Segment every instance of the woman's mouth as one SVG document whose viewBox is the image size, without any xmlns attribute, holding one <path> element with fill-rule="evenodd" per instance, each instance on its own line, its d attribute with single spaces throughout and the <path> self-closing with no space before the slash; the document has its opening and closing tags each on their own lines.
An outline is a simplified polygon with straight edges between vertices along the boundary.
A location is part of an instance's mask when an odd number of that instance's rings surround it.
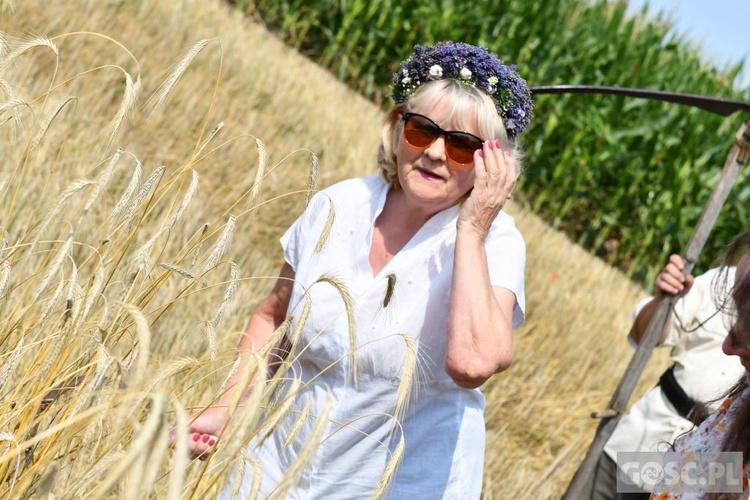
<svg viewBox="0 0 750 500">
<path fill-rule="evenodd" d="M 418 167 L 417 169 L 421 176 L 426 179 L 431 180 L 440 180 L 443 178 L 431 171 L 421 168 Z"/>
</svg>

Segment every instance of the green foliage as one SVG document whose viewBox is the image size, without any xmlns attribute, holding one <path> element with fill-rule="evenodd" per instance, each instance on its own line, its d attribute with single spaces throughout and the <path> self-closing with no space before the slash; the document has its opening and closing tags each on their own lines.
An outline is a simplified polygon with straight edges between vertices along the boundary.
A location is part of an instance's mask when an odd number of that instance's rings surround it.
<svg viewBox="0 0 750 500">
<path fill-rule="evenodd" d="M 626 2 L 559 0 L 544 2 L 524 2 L 505 0 L 476 0 L 471 2 L 386 0 L 240 0 L 237 5 L 259 18 L 287 41 L 377 103 L 389 106 L 388 87 L 393 71 L 417 43 L 429 44 L 448 39 L 483 45 L 499 54 L 502 59 L 516 63 L 530 85 L 579 84 L 648 88 L 748 100 L 748 91 L 740 92 L 732 85 L 742 65 L 718 69 L 704 63 L 698 51 L 678 35 L 670 34 L 671 22 L 662 16 L 648 21 L 646 9 L 628 18 Z M 651 280 L 670 253 L 683 250 L 712 189 L 743 117 L 724 118 L 681 106 L 620 97 L 540 95 L 532 125 L 524 135 L 529 155 L 529 168 L 518 189 L 524 203 L 596 255 L 640 281 Z M 717 223 L 698 268 L 706 268 L 717 261 L 726 242 L 749 226 L 747 175 L 742 175 Z"/>
</svg>

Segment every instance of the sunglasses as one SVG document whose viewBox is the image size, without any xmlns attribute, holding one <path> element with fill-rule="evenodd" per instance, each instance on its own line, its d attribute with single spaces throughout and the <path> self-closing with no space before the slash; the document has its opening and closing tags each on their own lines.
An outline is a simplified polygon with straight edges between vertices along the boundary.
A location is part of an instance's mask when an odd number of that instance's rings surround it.
<svg viewBox="0 0 750 500">
<path fill-rule="evenodd" d="M 413 147 L 425 149 L 431 145 L 438 137 L 443 136 L 445 141 L 446 156 L 453 162 L 463 166 L 467 166 L 473 163 L 474 152 L 482 148 L 484 141 L 475 135 L 465 132 L 444 130 L 429 118 L 419 114 L 407 112 L 403 116 L 403 136 L 407 143 Z"/>
</svg>

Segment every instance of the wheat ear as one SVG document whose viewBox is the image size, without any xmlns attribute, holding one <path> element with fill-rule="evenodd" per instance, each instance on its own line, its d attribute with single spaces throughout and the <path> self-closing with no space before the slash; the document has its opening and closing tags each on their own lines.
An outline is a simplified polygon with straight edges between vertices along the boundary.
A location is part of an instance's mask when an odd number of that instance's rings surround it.
<svg viewBox="0 0 750 500">
<path fill-rule="evenodd" d="M 164 417 L 164 411 L 165 401 L 164 396 L 158 394 L 150 396 L 151 402 L 150 415 L 131 444 L 130 450 L 125 455 L 109 472 L 92 495 L 93 498 L 102 498 L 111 489 L 130 468 L 135 460 L 148 449 L 150 448 L 153 440 L 157 438 L 161 427 L 165 424 Z"/>
<path fill-rule="evenodd" d="M 60 247 L 57 253 L 48 267 L 46 274 L 43 278 L 42 283 L 38 286 L 35 298 L 35 302 L 38 301 L 42 294 L 46 289 L 52 279 L 60 270 L 64 262 L 69 256 L 73 240 L 73 232 L 70 231 L 62 245 Z"/>
<path fill-rule="evenodd" d="M 347 289 L 343 283 L 332 276 L 324 275 L 319 278 L 316 282 L 324 282 L 329 284 L 337 290 L 343 300 L 347 317 L 350 348 L 350 362 L 354 386 L 358 387 L 357 366 L 357 360 L 356 355 L 357 347 L 356 320 L 354 314 L 353 300 Z"/>
<path fill-rule="evenodd" d="M 36 133 L 30 142 L 29 151 L 35 151 L 46 134 L 52 122 L 69 102 L 76 101 L 78 98 L 70 96 L 58 102 L 42 121 Z"/>
<path fill-rule="evenodd" d="M 249 202 L 252 206 L 256 203 L 260 190 L 261 185 L 267 165 L 267 151 L 265 145 L 261 140 L 256 138 L 256 144 L 258 151 L 259 158 L 258 159 L 258 166 L 252 188 L 251 187 Z"/>
<path fill-rule="evenodd" d="M 326 221 L 314 251 L 316 254 L 320 253 L 323 249 L 327 241 L 333 226 L 335 218 L 335 209 L 332 201 L 329 205 L 329 210 Z"/>
<path fill-rule="evenodd" d="M 2 262 L 0 271 L 0 302 L 5 300 L 8 289 L 10 283 L 11 273 L 11 267 L 7 260 Z"/>
<path fill-rule="evenodd" d="M 193 60 L 208 44 L 212 40 L 206 39 L 202 39 L 191 46 L 177 63 L 172 71 L 160 86 L 155 94 L 147 100 L 146 107 L 151 109 L 151 112 L 158 112 L 164 105 L 173 91 L 182 76 Z"/>
<path fill-rule="evenodd" d="M 223 296 L 222 301 L 212 323 L 213 327 L 216 328 L 219 324 L 225 313 L 226 307 L 232 300 L 237 290 L 239 279 L 239 271 L 237 266 L 234 262 L 230 262 L 230 282 Z"/>
<path fill-rule="evenodd" d="M 305 205 L 307 207 L 316 189 L 319 166 L 319 160 L 315 154 L 311 153 L 310 157 L 311 161 L 310 169 L 308 177 L 308 185 L 306 194 Z"/>
<path fill-rule="evenodd" d="M 377 488 L 373 496 L 373 500 L 379 500 L 385 497 L 388 488 L 403 457 L 405 442 L 402 432 L 398 443 L 386 465 Z"/>
<path fill-rule="evenodd" d="M 109 219 L 111 223 L 118 224 L 121 220 L 121 216 L 129 205 L 132 198 L 137 191 L 140 184 L 143 173 L 142 164 L 136 159 L 136 164 L 129 183 L 122 195 L 110 214 Z"/>
<path fill-rule="evenodd" d="M 235 228 L 236 220 L 236 216 L 230 215 L 222 233 L 211 249 L 209 256 L 206 260 L 199 275 L 203 275 L 217 264 L 229 245 Z"/>
<path fill-rule="evenodd" d="M 4 442 L 8 442 L 9 444 L 5 446 L 0 455 L 4 454 L 10 449 L 11 445 L 19 446 L 16 441 L 14 435 L 9 432 L 0 431 L 0 443 Z M 10 488 L 8 494 L 8 496 L 12 498 L 13 489 L 14 489 L 21 463 L 21 455 L 20 452 L 16 458 L 16 462 L 14 465 L 12 478 L 9 479 L 10 484 Z"/>
<path fill-rule="evenodd" d="M 137 361 L 134 379 L 134 384 L 146 376 L 150 354 L 150 347 L 151 335 L 147 320 L 141 309 L 131 304 L 124 304 L 123 307 L 130 316 L 134 320 L 138 345 L 137 352 Z"/>
<path fill-rule="evenodd" d="M 279 483 L 274 492 L 274 496 L 278 498 L 286 498 L 291 487 L 296 484 L 304 469 L 309 463 L 320 445 L 323 434 L 329 426 L 328 415 L 332 406 L 332 397 L 328 391 L 325 405 L 322 412 L 317 416 L 316 421 L 308 440 L 293 462 L 286 471 L 282 479 Z"/>
<path fill-rule="evenodd" d="M 106 141 L 106 150 L 110 147 L 114 141 L 126 119 L 132 112 L 136 104 L 138 95 L 141 85 L 140 75 L 137 75 L 134 81 L 128 72 L 124 72 L 126 85 L 125 91 L 119 107 L 112 121 L 109 126 L 109 130 Z"/>
<path fill-rule="evenodd" d="M 82 216 L 87 215 L 91 207 L 98 197 L 100 193 L 109 183 L 115 167 L 119 161 L 123 151 L 122 148 L 118 148 L 97 179 L 95 186 L 85 203 L 82 212 Z"/>
<path fill-rule="evenodd" d="M 417 362 L 417 355 L 418 351 L 415 341 L 408 335 L 403 334 L 399 336 L 404 340 L 406 347 L 406 357 L 400 382 L 397 393 L 397 400 L 395 410 L 396 420 L 401 421 L 405 415 L 412 391 Z"/>
<path fill-rule="evenodd" d="M 188 417 L 183 405 L 179 400 L 175 400 L 173 404 L 176 418 L 175 437 L 175 448 L 172 469 L 170 474 L 167 500 L 179 500 L 184 489 L 186 475 L 188 464 Z"/>
<path fill-rule="evenodd" d="M 0 74 L 4 70 L 20 56 L 34 48 L 41 47 L 50 48 L 57 58 L 59 55 L 58 48 L 50 39 L 44 36 L 37 36 L 18 45 L 0 60 Z"/>
</svg>

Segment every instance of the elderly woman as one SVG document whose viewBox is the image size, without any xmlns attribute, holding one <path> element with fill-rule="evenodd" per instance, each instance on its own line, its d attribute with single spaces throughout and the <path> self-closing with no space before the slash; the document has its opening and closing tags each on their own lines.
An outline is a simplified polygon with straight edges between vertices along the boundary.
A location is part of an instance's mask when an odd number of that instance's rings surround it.
<svg viewBox="0 0 750 500">
<path fill-rule="evenodd" d="M 319 416 L 326 417 L 324 437 L 291 494 L 303 498 L 368 498 L 389 481 L 389 498 L 478 498 L 481 491 L 485 435 L 483 418 L 484 400 L 479 387 L 493 375 L 509 368 L 513 354 L 512 330 L 523 323 L 525 244 L 511 217 L 501 211 L 511 193 L 521 166 L 517 137 L 531 119 L 532 103 L 528 88 L 513 66 L 507 66 L 484 48 L 449 41 L 432 47 L 418 46 L 393 79 L 393 97 L 397 104 L 386 114 L 379 157 L 380 176 L 343 181 L 320 192 L 281 239 L 285 260 L 277 283 L 252 316 L 238 349 L 241 360 L 264 343 L 287 317 L 295 318 L 288 330 L 289 391 L 295 377 L 302 385 L 294 394 L 294 407 L 273 433 L 261 442 L 250 442 L 246 451 L 262 466 L 261 496 L 270 495 L 310 438 Z M 195 418 L 191 426 L 191 453 L 203 458 L 212 452 L 228 417 L 226 409 L 232 389 L 215 405 Z M 252 471 L 249 467 L 240 491 L 249 496 Z"/>
</svg>

